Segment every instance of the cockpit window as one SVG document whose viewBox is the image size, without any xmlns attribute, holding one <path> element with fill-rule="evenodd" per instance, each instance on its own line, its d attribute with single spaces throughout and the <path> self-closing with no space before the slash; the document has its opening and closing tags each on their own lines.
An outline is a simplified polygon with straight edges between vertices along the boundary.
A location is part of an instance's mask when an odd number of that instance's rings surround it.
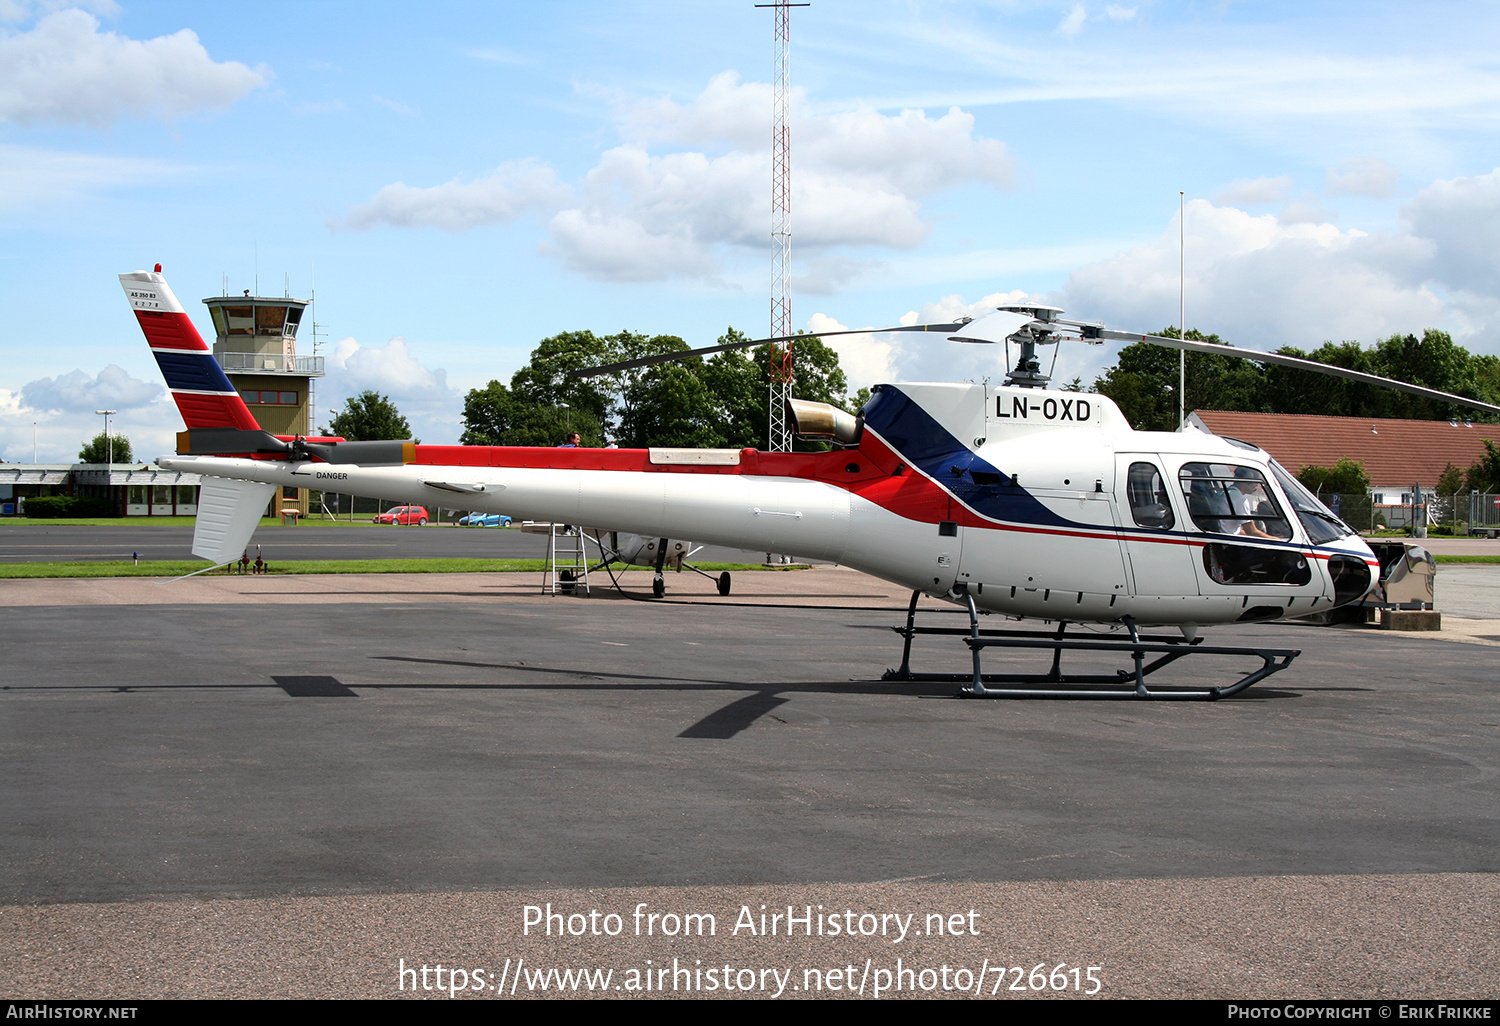
<svg viewBox="0 0 1500 1026">
<path fill-rule="evenodd" d="M 1260 471 L 1252 467 L 1222 464 L 1188 463 L 1181 468 L 1179 480 L 1189 513 L 1198 529 L 1211 533 L 1284 541 L 1291 537 L 1291 529 Z"/>
<path fill-rule="evenodd" d="M 1287 471 L 1273 460 L 1270 464 L 1271 471 L 1287 496 L 1295 512 L 1313 544 L 1325 544 L 1357 533 L 1335 515 Z"/>
<path fill-rule="evenodd" d="M 1157 529 L 1169 530 L 1176 524 L 1165 484 L 1159 469 L 1151 463 L 1137 462 L 1130 466 L 1127 481 L 1127 492 L 1134 522 L 1138 526 Z"/>
</svg>

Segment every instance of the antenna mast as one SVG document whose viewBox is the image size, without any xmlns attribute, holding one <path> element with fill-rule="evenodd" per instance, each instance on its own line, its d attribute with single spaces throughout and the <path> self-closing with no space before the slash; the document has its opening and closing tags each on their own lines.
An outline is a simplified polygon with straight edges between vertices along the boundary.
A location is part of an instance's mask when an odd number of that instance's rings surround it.
<svg viewBox="0 0 1500 1026">
<path fill-rule="evenodd" d="M 790 53 L 789 11 L 791 7 L 811 5 L 780 0 L 775 3 L 755 5 L 775 10 L 774 115 L 772 150 L 772 236 L 773 248 L 771 294 L 771 336 L 779 337 L 792 335 L 791 296 L 789 281 L 791 236 L 790 227 L 790 147 L 789 124 L 790 87 Z M 773 344 L 769 370 L 769 451 L 790 451 L 792 447 L 791 427 L 786 419 L 786 408 L 790 398 L 793 369 L 793 344 L 788 342 L 783 345 Z"/>
</svg>

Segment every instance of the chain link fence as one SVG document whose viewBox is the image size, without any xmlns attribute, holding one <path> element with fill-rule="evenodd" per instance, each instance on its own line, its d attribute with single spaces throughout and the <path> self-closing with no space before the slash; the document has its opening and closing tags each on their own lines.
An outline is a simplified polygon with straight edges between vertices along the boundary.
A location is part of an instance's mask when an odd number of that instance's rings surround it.
<svg viewBox="0 0 1500 1026">
<path fill-rule="evenodd" d="M 1500 533 L 1500 493 L 1460 493 L 1453 495 L 1424 494 L 1424 506 L 1415 506 L 1409 503 L 1374 503 L 1369 493 L 1319 493 L 1318 498 L 1353 529 L 1362 533 L 1371 533 L 1384 530 L 1409 530 L 1413 524 L 1425 522 L 1429 532 L 1457 536 L 1480 534 L 1494 536 Z"/>
</svg>

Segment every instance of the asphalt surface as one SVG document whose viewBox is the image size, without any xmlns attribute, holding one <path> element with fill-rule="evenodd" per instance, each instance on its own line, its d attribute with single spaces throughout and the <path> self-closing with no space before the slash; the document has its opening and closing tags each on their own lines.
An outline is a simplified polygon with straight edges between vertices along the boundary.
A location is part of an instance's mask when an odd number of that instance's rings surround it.
<svg viewBox="0 0 1500 1026">
<path fill-rule="evenodd" d="M 1213 643 L 1301 648 L 1294 666 L 1234 699 L 1211 704 L 960 700 L 949 685 L 882 684 L 875 678 L 897 659 L 901 592 L 848 570 L 740 574 L 727 601 L 696 577 L 670 577 L 668 602 L 539 596 L 539 575 L 398 576 L 0 582 L 4 651 L 0 674 L 0 845 L 0 991 L 15 996 L 434 996 L 400 968 L 441 963 L 492 997 L 503 966 L 615 969 L 610 996 L 630 996 L 625 973 L 669 964 L 795 971 L 785 997 L 860 979 L 867 997 L 881 970 L 966 967 L 988 996 L 995 966 L 1064 966 L 1061 995 L 1087 991 L 1093 965 L 1104 997 L 1495 997 L 1500 990 L 1499 700 L 1492 647 L 1466 640 L 1500 628 L 1485 619 L 1435 637 L 1285 624 L 1215 630 Z M 748 933 L 764 905 L 841 916 L 912 915 L 918 934 L 839 937 Z M 714 937 L 634 935 L 637 911 L 716 916 Z M 916 668 L 962 670 L 967 655 L 952 641 L 922 639 Z M 527 907 L 551 905 L 585 933 L 548 937 L 526 927 Z M 621 916 L 617 937 L 582 927 L 591 910 Z M 1230 665 L 1180 666 L 1172 680 L 1198 683 Z M 958 625 L 961 618 L 934 605 L 927 622 Z"/>
<path fill-rule="evenodd" d="M 293 527 L 281 525 L 259 526 L 249 544 L 268 560 L 337 560 L 406 558 L 545 558 L 548 536 L 509 529 L 429 525 L 425 527 L 372 525 L 361 521 L 353 525 L 306 524 Z M 154 525 L 143 519 L 123 519 L 116 525 L 98 526 L 0 524 L 0 562 L 95 562 L 132 560 L 191 560 L 192 525 Z M 694 553 L 694 560 L 702 562 L 763 562 L 767 554 L 707 545 Z"/>
</svg>

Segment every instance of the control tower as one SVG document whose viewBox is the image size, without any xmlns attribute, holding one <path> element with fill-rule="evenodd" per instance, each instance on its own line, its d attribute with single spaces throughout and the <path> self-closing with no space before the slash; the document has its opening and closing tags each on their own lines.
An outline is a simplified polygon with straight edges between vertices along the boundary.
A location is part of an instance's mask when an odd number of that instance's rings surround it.
<svg viewBox="0 0 1500 1026">
<path fill-rule="evenodd" d="M 314 430 L 310 415 L 314 378 L 325 376 L 322 356 L 297 356 L 296 336 L 309 301 L 284 297 L 278 298 L 251 296 L 247 290 L 242 297 L 225 296 L 205 298 L 215 329 L 214 356 L 262 428 L 273 435 L 310 435 Z M 272 505 L 273 509 L 295 507 L 305 514 L 308 506 L 307 490 L 286 488 Z"/>
</svg>

